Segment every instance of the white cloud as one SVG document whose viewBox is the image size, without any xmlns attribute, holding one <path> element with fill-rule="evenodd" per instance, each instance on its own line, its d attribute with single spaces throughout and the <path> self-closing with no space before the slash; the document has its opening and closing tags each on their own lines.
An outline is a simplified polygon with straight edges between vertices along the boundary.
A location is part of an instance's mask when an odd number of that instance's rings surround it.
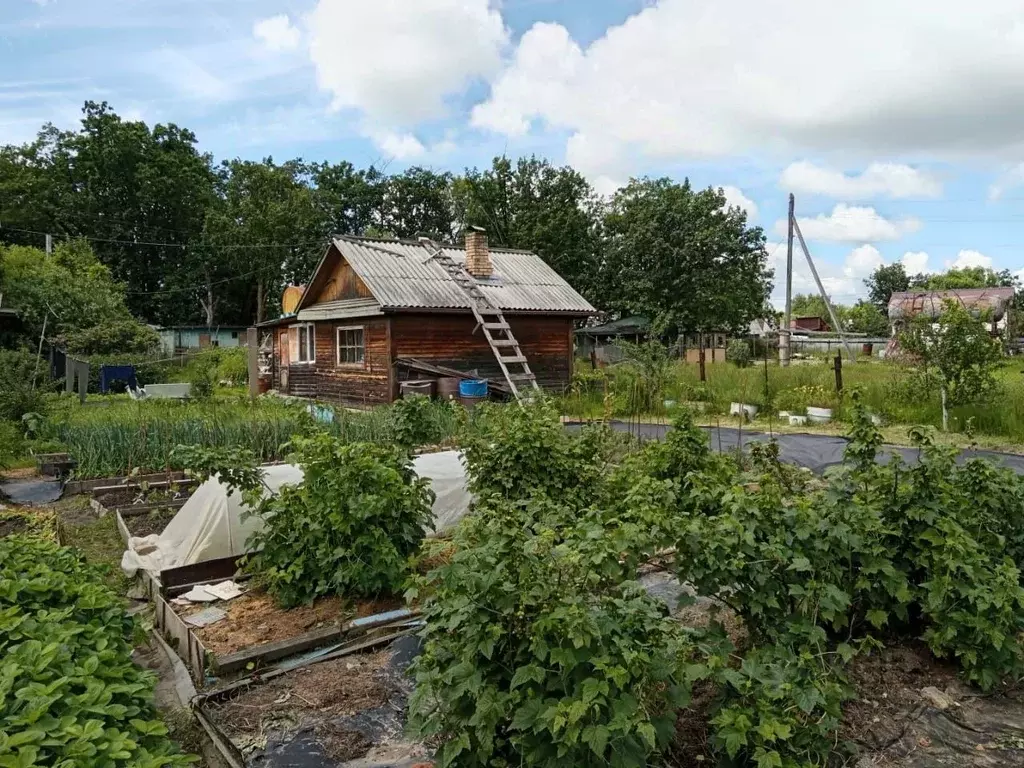
<svg viewBox="0 0 1024 768">
<path fill-rule="evenodd" d="M 385 153 L 394 159 L 405 160 L 422 156 L 426 151 L 425 146 L 413 135 L 408 133 L 382 132 L 376 134 L 372 137 L 376 145 Z"/>
<path fill-rule="evenodd" d="M 319 0 L 306 21 L 310 37 L 310 51 L 319 87 L 332 95 L 334 108 L 360 110 L 370 127 L 394 129 L 443 115 L 445 97 L 462 92 L 473 80 L 493 76 L 501 67 L 501 53 L 509 37 L 499 12 L 483 0 Z"/>
<path fill-rule="evenodd" d="M 884 263 L 881 254 L 875 246 L 868 244 L 864 244 L 852 250 L 845 260 L 843 272 L 847 278 L 856 279 L 862 279 L 868 276 Z"/>
<path fill-rule="evenodd" d="M 896 240 L 904 235 L 918 231 L 922 225 L 919 220 L 912 218 L 889 220 L 878 214 L 873 207 L 850 206 L 841 203 L 835 206 L 831 214 L 820 214 L 814 218 L 806 218 L 798 217 L 799 226 L 805 238 L 809 240 L 836 242 L 861 243 Z M 786 232 L 788 226 L 784 220 L 779 220 L 775 227 L 780 234 Z"/>
<path fill-rule="evenodd" d="M 904 267 L 906 273 L 909 275 L 925 274 L 930 272 L 929 265 L 929 254 L 926 252 L 906 252 L 900 260 Z"/>
<path fill-rule="evenodd" d="M 861 200 L 879 197 L 901 198 L 920 197 L 932 198 L 942 196 L 942 184 L 938 179 L 927 173 L 904 164 L 872 162 L 860 175 L 850 175 L 805 161 L 791 163 L 782 173 L 779 184 L 785 190 L 797 193 L 815 194 L 850 200 Z"/>
<path fill-rule="evenodd" d="M 999 199 L 1009 190 L 1024 184 L 1024 163 L 1020 163 L 1004 172 L 989 188 L 989 199 L 994 201 Z"/>
<path fill-rule="evenodd" d="M 268 49 L 275 52 L 295 50 L 301 42 L 301 32 L 292 24 L 288 14 L 279 14 L 274 16 L 257 21 L 253 27 L 253 35 Z"/>
<path fill-rule="evenodd" d="M 473 124 L 515 136 L 537 123 L 569 132 L 575 140 L 612 148 L 610 153 L 589 156 L 591 167 L 580 167 L 590 176 L 614 172 L 606 168 L 632 156 L 648 159 L 718 155 L 761 150 L 792 152 L 863 152 L 890 156 L 907 151 L 938 158 L 974 153 L 1005 156 L 1024 145 L 1024 77 L 1024 32 L 1018 0 L 990 0 L 972 5 L 946 0 L 934 0 L 922 16 L 920 3 L 865 0 L 855 3 L 823 3 L 818 0 L 767 3 L 756 0 L 657 0 L 583 47 L 559 24 L 539 23 L 524 34 L 506 70 L 494 82 L 490 98 L 473 111 Z M 865 57 L 865 40 L 870 40 L 870 56 Z"/>
<path fill-rule="evenodd" d="M 975 250 L 965 249 L 960 250 L 955 260 L 946 260 L 945 265 L 947 269 L 960 269 L 978 267 L 982 267 L 992 269 L 994 259 Z"/>
<path fill-rule="evenodd" d="M 738 207 L 747 212 L 748 220 L 755 220 L 758 214 L 758 207 L 756 203 L 748 197 L 738 187 L 726 185 L 721 188 L 726 200 L 727 207 Z"/>
</svg>

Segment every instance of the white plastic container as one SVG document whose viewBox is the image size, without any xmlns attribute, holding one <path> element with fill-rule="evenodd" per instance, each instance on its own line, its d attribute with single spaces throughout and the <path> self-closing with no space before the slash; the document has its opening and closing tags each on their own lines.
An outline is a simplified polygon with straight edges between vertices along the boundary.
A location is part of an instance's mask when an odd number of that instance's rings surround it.
<svg viewBox="0 0 1024 768">
<path fill-rule="evenodd" d="M 809 406 L 807 408 L 807 419 L 814 424 L 828 424 L 832 419 L 833 413 L 832 409 Z"/>
<path fill-rule="evenodd" d="M 790 426 L 803 426 L 807 424 L 808 416 L 793 415 L 789 415 L 788 420 Z"/>
<path fill-rule="evenodd" d="M 746 404 L 737 402 L 732 402 L 730 408 L 730 415 L 737 416 L 743 414 L 749 419 L 753 419 L 758 412 L 759 408 L 757 405 Z"/>
</svg>

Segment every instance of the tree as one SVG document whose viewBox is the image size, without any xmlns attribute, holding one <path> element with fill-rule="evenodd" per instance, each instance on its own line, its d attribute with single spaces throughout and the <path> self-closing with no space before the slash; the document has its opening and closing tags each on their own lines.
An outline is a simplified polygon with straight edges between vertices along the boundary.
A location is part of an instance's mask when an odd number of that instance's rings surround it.
<svg viewBox="0 0 1024 768">
<path fill-rule="evenodd" d="M 933 291 L 999 287 L 1017 287 L 1018 281 L 1010 270 L 995 271 L 991 268 L 979 267 L 953 268 L 944 273 L 928 275 L 918 275 L 911 279 L 911 288 Z"/>
<path fill-rule="evenodd" d="M 946 299 L 942 313 L 937 322 L 923 313 L 914 318 L 900 338 L 902 347 L 917 358 L 925 374 L 933 370 L 939 375 L 942 404 L 942 426 L 944 431 L 948 430 L 948 406 L 976 402 L 988 396 L 996 387 L 994 372 L 1001 358 L 1000 342 L 988 333 L 987 324 L 983 318 L 973 316 L 961 303 Z"/>
<path fill-rule="evenodd" d="M 586 178 L 570 167 L 556 167 L 536 157 L 519 159 L 514 166 L 506 157 L 494 158 L 491 168 L 482 172 L 476 169 L 468 170 L 453 182 L 453 196 L 460 229 L 475 225 L 488 229 L 491 245 L 529 249 L 537 254 L 576 289 L 597 304 L 602 294 L 598 273 L 601 244 L 601 203 Z"/>
<path fill-rule="evenodd" d="M 454 217 L 451 190 L 453 176 L 449 173 L 437 173 L 428 169 L 413 167 L 401 174 L 389 177 L 384 184 L 379 217 L 379 228 L 384 232 L 403 239 L 414 239 L 420 236 L 427 236 L 444 241 L 451 241 L 455 233 Z"/>
<path fill-rule="evenodd" d="M 862 300 L 849 309 L 843 307 L 847 329 L 851 332 L 866 334 L 870 336 L 889 336 L 889 325 L 887 315 L 876 304 Z"/>
<path fill-rule="evenodd" d="M 74 354 L 146 353 L 152 351 L 159 341 L 155 332 L 133 318 L 126 305 L 123 286 L 113 280 L 110 269 L 101 263 L 84 240 L 57 244 L 51 256 L 39 249 L 22 246 L 0 247 L 0 263 L 4 277 L 4 288 L 11 304 L 18 308 L 24 323 L 26 342 L 34 345 L 45 330 L 46 339 L 62 344 Z"/>
<path fill-rule="evenodd" d="M 613 308 L 650 317 L 654 331 L 671 336 L 687 333 L 736 332 L 746 329 L 751 321 L 761 314 L 771 287 L 772 272 L 766 265 L 765 237 L 760 227 L 748 227 L 744 210 L 726 207 L 723 192 L 711 188 L 694 192 L 688 180 L 680 184 L 667 179 L 633 181 L 615 194 L 604 223 L 607 240 L 604 278 L 617 290 Z"/>
<path fill-rule="evenodd" d="M 212 319 L 217 301 L 214 287 L 243 276 L 245 280 L 232 286 L 241 305 L 233 314 L 260 322 L 264 319 L 270 298 L 279 296 L 286 282 L 303 282 L 308 278 L 324 250 L 331 226 L 330 217 L 320 204 L 309 182 L 311 168 L 296 160 L 279 165 L 268 158 L 261 162 L 234 160 L 223 164 L 219 170 L 217 202 L 207 212 L 204 238 L 219 250 L 209 253 L 197 252 L 197 266 L 207 286 L 204 308 L 208 322 Z M 245 293 L 240 298 L 237 294 L 239 288 Z"/>
<path fill-rule="evenodd" d="M 879 266 L 869 278 L 864 281 L 869 291 L 869 301 L 881 311 L 887 315 L 889 302 L 893 293 L 905 291 L 909 289 L 911 282 L 902 263 L 897 262 L 892 264 Z"/>
</svg>

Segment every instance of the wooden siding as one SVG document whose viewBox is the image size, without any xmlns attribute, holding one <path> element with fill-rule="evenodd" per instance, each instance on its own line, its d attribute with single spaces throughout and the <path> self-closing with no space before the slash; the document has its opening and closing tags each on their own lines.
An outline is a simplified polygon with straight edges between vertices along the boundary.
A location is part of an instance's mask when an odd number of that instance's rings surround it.
<svg viewBox="0 0 1024 768">
<path fill-rule="evenodd" d="M 327 321 L 317 322 L 315 335 L 316 361 L 314 366 L 316 377 L 317 398 L 324 400 L 362 405 L 380 404 L 390 401 L 391 366 L 388 348 L 388 329 L 389 319 L 377 317 L 358 320 Z M 364 365 L 359 367 L 345 365 L 339 366 L 337 362 L 337 328 L 360 326 L 364 329 L 365 354 Z"/>
<path fill-rule="evenodd" d="M 481 331 L 473 332 L 476 324 L 472 314 L 403 313 L 391 316 L 392 358 L 411 357 L 468 372 L 477 370 L 480 376 L 497 377 L 502 373 Z M 513 315 L 505 314 L 541 387 L 560 392 L 570 385 L 572 367 L 572 319 L 547 315 Z"/>
<path fill-rule="evenodd" d="M 310 295 L 303 303 L 303 307 L 307 308 L 318 304 L 337 300 L 363 298 L 372 298 L 371 292 L 350 266 L 332 245 L 326 262 L 320 272 L 316 275 L 314 284 L 310 285 Z"/>
</svg>

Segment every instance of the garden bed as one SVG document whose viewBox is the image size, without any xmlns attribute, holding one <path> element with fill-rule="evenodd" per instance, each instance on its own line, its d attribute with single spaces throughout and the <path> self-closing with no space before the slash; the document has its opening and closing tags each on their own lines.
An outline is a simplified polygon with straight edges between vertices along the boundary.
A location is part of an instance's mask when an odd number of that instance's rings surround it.
<svg viewBox="0 0 1024 768">
<path fill-rule="evenodd" d="M 231 766 L 274 764 L 300 764 L 309 768 L 325 768 L 382 753 L 387 755 L 389 765 L 408 765 L 429 755 L 424 745 L 403 743 L 406 706 L 412 683 L 404 674 L 419 645 L 415 639 L 395 633 L 360 641 L 284 669 L 278 669 L 261 676 L 253 676 L 198 697 L 193 705 L 198 718 Z"/>
<path fill-rule="evenodd" d="M 238 672 L 261 667 L 271 662 L 378 630 L 406 626 L 416 621 L 415 614 L 403 608 L 400 598 L 348 601 L 338 597 L 321 598 L 310 605 L 286 609 L 276 605 L 263 591 L 253 591 L 228 601 L 179 605 L 173 602 L 174 596 L 181 595 L 197 584 L 215 584 L 234 577 L 237 573 L 236 562 L 226 559 L 213 568 L 204 563 L 207 579 L 176 583 L 178 574 L 166 571 L 159 576 L 159 588 L 154 595 L 157 627 L 186 663 L 199 686 L 209 685 Z M 224 617 L 205 626 L 194 626 L 187 621 L 210 607 L 224 612 Z M 195 565 L 174 571 L 190 569 L 199 575 Z"/>
</svg>

